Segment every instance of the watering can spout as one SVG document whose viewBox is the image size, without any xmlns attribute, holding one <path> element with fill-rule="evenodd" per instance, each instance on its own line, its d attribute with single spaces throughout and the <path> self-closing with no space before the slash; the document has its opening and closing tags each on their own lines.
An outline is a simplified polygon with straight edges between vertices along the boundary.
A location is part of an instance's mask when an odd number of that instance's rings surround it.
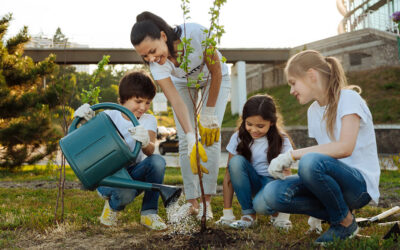
<svg viewBox="0 0 400 250">
<path fill-rule="evenodd" d="M 162 199 L 163 201 L 164 207 L 168 208 L 167 207 L 177 201 L 181 194 L 182 190 L 181 188 L 178 188 L 174 186 L 163 185 L 159 184 L 152 184 L 154 189 L 159 191 Z"/>
<path fill-rule="evenodd" d="M 113 175 L 107 177 L 100 182 L 100 186 L 106 186 L 124 188 L 128 188 L 157 191 L 159 192 L 163 201 L 164 206 L 167 207 L 176 201 L 181 196 L 182 189 L 174 186 L 165 185 L 153 183 L 149 183 L 133 180 L 125 169 L 121 169 L 121 170 L 117 172 Z"/>
</svg>

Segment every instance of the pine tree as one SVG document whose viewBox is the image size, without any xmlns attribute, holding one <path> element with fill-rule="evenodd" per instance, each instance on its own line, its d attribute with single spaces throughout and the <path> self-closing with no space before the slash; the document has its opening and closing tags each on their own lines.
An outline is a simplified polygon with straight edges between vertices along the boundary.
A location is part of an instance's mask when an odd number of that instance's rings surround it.
<svg viewBox="0 0 400 250">
<path fill-rule="evenodd" d="M 54 61 L 56 56 L 51 55 L 43 61 L 36 63 L 29 57 L 23 55 L 24 46 L 30 39 L 26 25 L 21 29 L 18 34 L 4 41 L 4 37 L 7 31 L 9 24 L 12 19 L 12 14 L 7 14 L 0 19 L 0 167 L 11 169 L 20 166 L 24 163 L 32 164 L 55 152 L 57 148 L 57 142 L 61 135 L 54 127 L 51 122 L 50 115 L 50 109 L 57 105 L 57 98 L 53 90 L 45 85 L 46 77 L 50 80 L 53 72 L 58 68 Z"/>
</svg>

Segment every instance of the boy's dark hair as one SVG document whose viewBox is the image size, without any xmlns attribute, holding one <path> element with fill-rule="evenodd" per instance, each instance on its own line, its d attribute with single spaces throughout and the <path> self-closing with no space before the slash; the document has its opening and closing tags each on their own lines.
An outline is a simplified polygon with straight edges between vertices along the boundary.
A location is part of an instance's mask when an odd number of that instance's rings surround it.
<svg viewBox="0 0 400 250">
<path fill-rule="evenodd" d="M 272 97 L 266 94 L 264 95 L 256 95 L 249 98 L 244 105 L 242 115 L 242 120 L 238 130 L 238 135 L 240 142 L 238 143 L 237 150 L 238 154 L 243 155 L 250 163 L 252 155 L 250 148 L 254 141 L 254 140 L 246 129 L 246 118 L 253 116 L 261 116 L 265 120 L 271 122 L 271 125 L 266 135 L 268 142 L 268 150 L 266 153 L 268 164 L 276 157 L 281 153 L 283 142 L 284 137 L 288 137 L 293 146 L 291 139 L 283 129 L 283 123 L 282 118 Z"/>
<path fill-rule="evenodd" d="M 145 98 L 152 100 L 156 93 L 156 87 L 153 81 L 149 75 L 143 70 L 137 71 L 131 71 L 126 73 L 120 81 L 119 86 L 119 103 L 123 104 L 132 97 Z"/>
</svg>

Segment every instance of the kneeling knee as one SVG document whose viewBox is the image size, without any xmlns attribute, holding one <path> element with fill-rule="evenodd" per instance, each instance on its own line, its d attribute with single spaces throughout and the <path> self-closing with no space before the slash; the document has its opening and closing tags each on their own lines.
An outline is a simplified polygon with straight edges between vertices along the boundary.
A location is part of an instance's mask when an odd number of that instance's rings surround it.
<svg viewBox="0 0 400 250">
<path fill-rule="evenodd" d="M 243 156 L 239 155 L 234 155 L 230 160 L 228 164 L 228 168 L 230 172 L 231 173 L 240 170 L 244 168 L 244 164 L 246 160 Z"/>
<path fill-rule="evenodd" d="M 162 156 L 153 154 L 154 155 L 149 156 L 151 159 L 151 163 L 152 167 L 158 170 L 163 171 L 165 170 L 166 164 L 165 160 Z"/>
<path fill-rule="evenodd" d="M 305 155 L 300 159 L 299 164 L 298 175 L 303 178 L 306 178 L 307 176 L 311 176 L 317 169 L 319 165 L 320 159 L 321 154 L 315 153 L 309 153 Z"/>
</svg>

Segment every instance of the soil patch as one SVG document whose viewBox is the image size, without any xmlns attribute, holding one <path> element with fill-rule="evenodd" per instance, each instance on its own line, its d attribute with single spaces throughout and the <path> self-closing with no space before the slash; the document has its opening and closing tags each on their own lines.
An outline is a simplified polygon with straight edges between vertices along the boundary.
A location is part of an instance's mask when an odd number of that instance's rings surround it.
<svg viewBox="0 0 400 250">
<path fill-rule="evenodd" d="M 222 248 L 237 247 L 240 242 L 245 243 L 248 239 L 239 235 L 223 231 L 219 229 L 208 228 L 205 232 L 201 233 L 199 232 L 188 235 L 172 234 L 167 234 L 160 237 L 154 238 L 147 241 L 142 247 L 156 246 L 161 244 L 167 248 L 174 249 L 195 249 Z"/>
</svg>

